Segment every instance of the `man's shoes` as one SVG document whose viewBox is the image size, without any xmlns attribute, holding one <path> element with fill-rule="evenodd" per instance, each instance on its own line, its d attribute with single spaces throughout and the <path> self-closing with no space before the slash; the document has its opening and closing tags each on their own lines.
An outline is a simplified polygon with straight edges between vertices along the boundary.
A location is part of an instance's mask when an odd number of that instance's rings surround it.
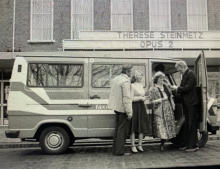
<svg viewBox="0 0 220 169">
<path fill-rule="evenodd" d="M 113 154 L 113 155 L 118 156 L 128 156 L 132 154 L 128 152 L 124 152 L 126 153 L 117 154 Z"/>
<path fill-rule="evenodd" d="M 187 147 L 180 147 L 179 150 L 183 151 L 187 149 Z"/>
<path fill-rule="evenodd" d="M 118 156 L 123 156 L 124 154 L 125 153 L 117 154 L 113 153 L 113 155 Z"/>
<path fill-rule="evenodd" d="M 194 148 L 189 148 L 184 151 L 188 152 L 194 152 L 198 150 L 200 148 L 196 147 Z"/>
<path fill-rule="evenodd" d="M 163 152 L 164 150 L 164 146 L 162 145 L 160 145 L 160 151 Z"/>
</svg>

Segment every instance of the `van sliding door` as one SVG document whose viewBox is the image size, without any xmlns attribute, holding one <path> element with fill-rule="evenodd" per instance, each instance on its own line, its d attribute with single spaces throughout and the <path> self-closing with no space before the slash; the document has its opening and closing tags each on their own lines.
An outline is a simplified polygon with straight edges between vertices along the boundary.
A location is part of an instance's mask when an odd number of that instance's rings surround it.
<svg viewBox="0 0 220 169">
<path fill-rule="evenodd" d="M 108 108 L 108 101 L 110 89 L 110 84 L 112 79 L 121 73 L 121 68 L 123 64 L 132 64 L 134 69 L 142 71 L 144 75 L 143 81 L 143 85 L 146 86 L 146 65 L 143 60 L 133 59 L 106 58 L 89 58 L 89 69 L 91 70 L 89 76 L 89 96 L 91 108 L 88 112 L 88 135 L 91 137 L 109 137 L 113 136 L 114 131 L 115 127 L 115 115 L 113 111 Z"/>
</svg>

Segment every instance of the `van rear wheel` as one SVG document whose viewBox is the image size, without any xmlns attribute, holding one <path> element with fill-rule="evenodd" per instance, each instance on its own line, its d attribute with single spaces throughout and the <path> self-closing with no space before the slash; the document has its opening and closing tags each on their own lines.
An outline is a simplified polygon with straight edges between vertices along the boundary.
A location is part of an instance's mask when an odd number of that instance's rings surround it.
<svg viewBox="0 0 220 169">
<path fill-rule="evenodd" d="M 42 132 L 40 136 L 40 144 L 42 151 L 48 154 L 59 154 L 64 153 L 67 149 L 70 143 L 70 139 L 68 134 L 66 130 L 60 127 L 55 126 L 51 127 L 45 128 Z"/>
</svg>

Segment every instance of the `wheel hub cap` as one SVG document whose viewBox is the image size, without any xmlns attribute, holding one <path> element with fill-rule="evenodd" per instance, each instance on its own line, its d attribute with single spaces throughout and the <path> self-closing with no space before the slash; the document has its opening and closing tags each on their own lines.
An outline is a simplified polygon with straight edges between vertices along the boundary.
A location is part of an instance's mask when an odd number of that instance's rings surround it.
<svg viewBox="0 0 220 169">
<path fill-rule="evenodd" d="M 60 135 L 53 133 L 54 134 L 50 134 L 48 137 L 47 142 L 50 147 L 55 148 L 59 147 L 61 145 L 62 141 L 62 137 Z"/>
</svg>

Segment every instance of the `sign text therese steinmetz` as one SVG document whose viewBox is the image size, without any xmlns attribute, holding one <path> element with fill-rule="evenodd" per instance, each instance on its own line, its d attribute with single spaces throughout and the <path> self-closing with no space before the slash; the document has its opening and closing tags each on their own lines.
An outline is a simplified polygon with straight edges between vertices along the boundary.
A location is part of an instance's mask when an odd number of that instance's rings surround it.
<svg viewBox="0 0 220 169">
<path fill-rule="evenodd" d="M 72 39 L 68 40 L 64 40 L 63 45 L 64 50 L 69 49 L 86 49 L 102 49 L 131 49 L 150 48 L 148 49 L 155 48 L 174 49 L 180 48 L 187 49 L 199 49 L 203 48 L 220 49 L 220 31 L 106 31 L 108 32 L 100 31 L 83 31 L 79 33 L 79 39 L 76 40 Z"/>
<path fill-rule="evenodd" d="M 192 31 L 171 32 L 151 32 L 153 31 L 145 32 L 140 32 L 136 31 L 138 32 L 118 32 L 118 38 L 122 40 L 126 40 L 130 39 L 131 40 L 133 39 L 140 40 L 140 48 L 165 48 L 163 47 L 170 48 L 174 48 L 175 46 L 175 41 L 182 40 L 203 40 L 203 32 L 199 31 L 198 32 Z"/>
</svg>

